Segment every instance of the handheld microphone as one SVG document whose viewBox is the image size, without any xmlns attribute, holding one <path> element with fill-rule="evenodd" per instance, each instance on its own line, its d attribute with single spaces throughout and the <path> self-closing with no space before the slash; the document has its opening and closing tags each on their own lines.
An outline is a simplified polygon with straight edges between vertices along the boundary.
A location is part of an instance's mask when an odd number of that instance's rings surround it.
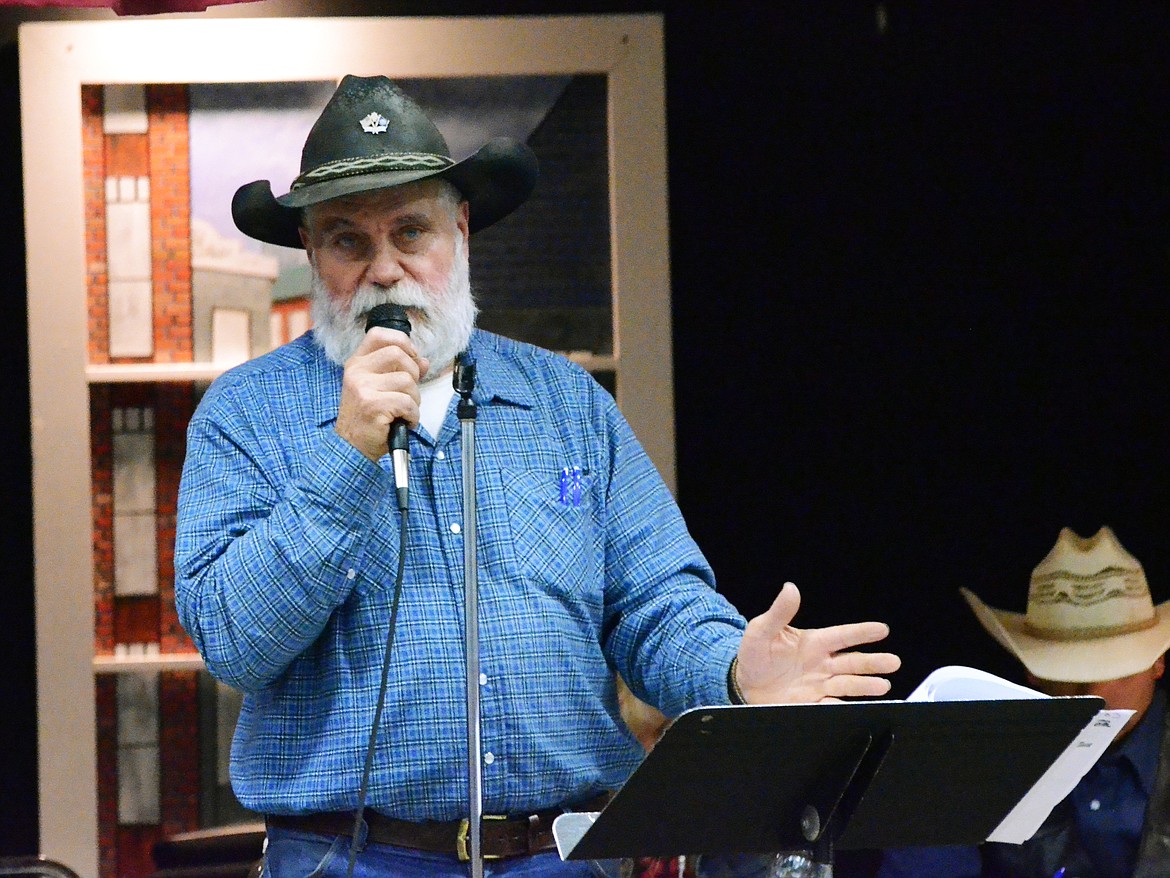
<svg viewBox="0 0 1170 878">
<path fill-rule="evenodd" d="M 401 419 L 396 419 L 389 428 L 388 444 L 390 449 L 400 510 L 406 510 L 408 503 L 409 440 L 407 423 Z M 387 302 L 374 306 L 367 314 L 366 331 L 377 326 L 401 331 L 409 336 L 411 331 L 411 326 L 405 307 Z"/>
</svg>

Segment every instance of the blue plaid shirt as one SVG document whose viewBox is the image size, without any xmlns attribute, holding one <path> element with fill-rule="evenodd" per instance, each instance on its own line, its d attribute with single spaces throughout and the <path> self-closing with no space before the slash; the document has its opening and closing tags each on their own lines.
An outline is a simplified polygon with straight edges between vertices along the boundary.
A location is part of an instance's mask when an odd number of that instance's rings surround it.
<svg viewBox="0 0 1170 878">
<path fill-rule="evenodd" d="M 714 589 L 713 576 L 663 482 L 610 397 L 584 370 L 549 352 L 477 330 L 470 346 L 477 363 L 476 455 L 484 813 L 519 813 L 577 801 L 619 786 L 642 758 L 642 749 L 621 723 L 614 686 L 615 668 L 639 695 L 672 716 L 694 706 L 727 703 L 726 671 L 741 639 L 745 620 Z M 232 749 L 232 783 L 242 805 L 267 814 L 354 809 L 378 690 L 399 542 L 399 517 L 388 456 L 376 465 L 334 433 L 342 373 L 307 336 L 222 375 L 207 392 L 191 422 L 179 501 L 175 560 L 178 613 L 213 675 L 246 694 Z M 449 820 L 467 815 L 461 440 L 453 405 L 436 439 L 412 430 L 406 567 L 384 710 L 367 804 L 386 815 L 412 820 Z"/>
</svg>

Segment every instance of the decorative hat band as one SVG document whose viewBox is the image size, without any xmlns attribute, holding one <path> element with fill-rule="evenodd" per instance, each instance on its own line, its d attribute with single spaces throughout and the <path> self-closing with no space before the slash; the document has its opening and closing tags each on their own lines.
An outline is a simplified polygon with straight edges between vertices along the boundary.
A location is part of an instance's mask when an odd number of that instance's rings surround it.
<svg viewBox="0 0 1170 878">
<path fill-rule="evenodd" d="M 1158 620 L 1154 617 L 1126 624 L 1073 629 L 1065 628 L 1058 629 L 1041 627 L 1025 619 L 1024 627 L 1028 633 L 1040 639 L 1058 641 L 1088 640 L 1125 634 L 1146 630 L 1155 626 Z"/>
<path fill-rule="evenodd" d="M 442 170 L 452 166 L 456 163 L 449 157 L 433 153 L 407 153 L 387 153 L 370 157 L 345 158 L 325 163 L 301 174 L 292 184 L 290 189 L 295 190 L 304 186 L 340 178 L 378 172 L 393 171 Z"/>
</svg>

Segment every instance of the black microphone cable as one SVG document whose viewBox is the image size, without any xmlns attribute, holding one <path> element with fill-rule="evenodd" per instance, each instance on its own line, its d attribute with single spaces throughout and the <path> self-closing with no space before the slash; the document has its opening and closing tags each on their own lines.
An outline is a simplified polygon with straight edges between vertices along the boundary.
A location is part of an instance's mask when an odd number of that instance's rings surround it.
<svg viewBox="0 0 1170 878">
<path fill-rule="evenodd" d="M 352 878 L 360 838 L 363 847 L 367 833 L 363 831 L 363 819 L 378 730 L 385 703 L 391 652 L 396 626 L 405 562 L 405 550 L 407 515 L 403 509 L 400 519 L 400 531 L 398 563 L 393 591 L 388 629 L 382 666 L 378 697 L 367 745 L 357 807 L 346 872 L 347 878 Z"/>
<path fill-rule="evenodd" d="M 367 833 L 363 831 L 363 820 L 377 737 L 386 698 L 391 652 L 395 633 L 405 565 L 408 509 L 407 473 L 409 463 L 407 426 L 403 420 L 397 419 L 390 425 L 388 444 L 393 460 L 400 520 L 398 563 L 395 578 L 377 701 L 368 739 L 346 872 L 347 878 L 352 878 L 359 844 L 364 845 Z M 399 305 L 384 304 L 375 306 L 367 315 L 366 331 L 375 326 L 398 329 L 409 336 L 411 327 L 405 308 Z"/>
</svg>

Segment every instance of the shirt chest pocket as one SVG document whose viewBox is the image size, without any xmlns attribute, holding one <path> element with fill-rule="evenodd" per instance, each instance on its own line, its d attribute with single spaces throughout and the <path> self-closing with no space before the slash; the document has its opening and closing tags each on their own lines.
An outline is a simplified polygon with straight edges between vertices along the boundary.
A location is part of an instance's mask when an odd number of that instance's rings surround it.
<svg viewBox="0 0 1170 878">
<path fill-rule="evenodd" d="M 536 471 L 531 469 L 504 468 L 500 471 L 515 564 L 525 580 L 538 584 L 552 594 L 578 598 L 589 589 L 601 590 L 599 551 L 595 539 L 595 508 L 587 472 Z"/>
</svg>

